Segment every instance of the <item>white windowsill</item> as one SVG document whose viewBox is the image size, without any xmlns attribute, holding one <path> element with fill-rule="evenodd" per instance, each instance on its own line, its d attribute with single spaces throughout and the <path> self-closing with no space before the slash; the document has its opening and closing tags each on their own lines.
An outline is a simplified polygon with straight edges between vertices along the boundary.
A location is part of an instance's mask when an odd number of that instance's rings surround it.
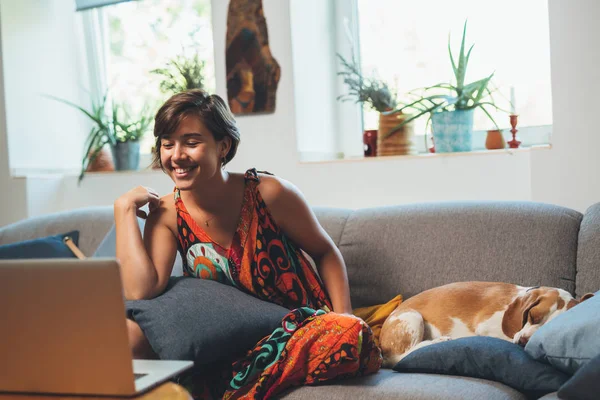
<svg viewBox="0 0 600 400">
<path fill-rule="evenodd" d="M 514 149 L 509 148 L 494 150 L 475 150 L 468 152 L 440 153 L 420 153 L 412 155 L 399 155 L 385 156 L 363 157 L 350 157 L 334 159 L 329 158 L 325 159 L 317 160 L 314 154 L 300 160 L 300 164 L 326 163 L 362 162 L 369 161 L 379 161 L 400 160 L 421 159 L 447 157 L 481 156 L 496 155 L 512 155 L 519 152 L 528 152 L 536 150 L 548 150 L 552 148 L 552 144 L 542 144 L 528 147 L 522 147 Z"/>
<path fill-rule="evenodd" d="M 385 156 L 379 157 L 365 157 L 361 155 L 346 155 L 341 152 L 322 152 L 300 151 L 299 157 L 301 163 L 324 162 L 332 162 L 379 159 L 386 160 L 396 158 L 406 158 L 440 156 L 455 156 L 509 153 L 522 150 L 535 148 L 550 149 L 551 145 L 552 125 L 546 125 L 542 126 L 530 126 L 519 128 L 516 137 L 521 143 L 520 147 L 516 149 L 486 150 L 485 145 L 487 131 L 473 131 L 473 138 L 472 149 L 470 152 L 430 154 L 428 148 L 432 146 L 431 134 L 427 135 L 427 142 L 424 135 L 415 135 L 414 142 L 416 154 L 412 155 Z M 512 135 L 507 128 L 502 129 L 506 143 L 512 139 Z"/>
</svg>

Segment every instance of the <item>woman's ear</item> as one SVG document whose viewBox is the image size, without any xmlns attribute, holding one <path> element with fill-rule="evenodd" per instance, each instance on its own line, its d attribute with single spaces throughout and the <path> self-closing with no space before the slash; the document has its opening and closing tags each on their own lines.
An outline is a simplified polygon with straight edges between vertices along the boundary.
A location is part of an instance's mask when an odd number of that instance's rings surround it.
<svg viewBox="0 0 600 400">
<path fill-rule="evenodd" d="M 229 152 L 230 148 L 231 150 L 232 141 L 230 137 L 226 136 L 219 143 L 221 158 L 225 158 Z"/>
</svg>

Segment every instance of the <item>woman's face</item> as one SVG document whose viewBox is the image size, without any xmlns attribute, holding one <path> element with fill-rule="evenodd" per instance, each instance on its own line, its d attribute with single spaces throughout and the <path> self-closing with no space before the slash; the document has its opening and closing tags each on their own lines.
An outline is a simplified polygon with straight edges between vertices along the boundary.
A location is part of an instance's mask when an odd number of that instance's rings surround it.
<svg viewBox="0 0 600 400">
<path fill-rule="evenodd" d="M 217 142 L 210 131 L 206 128 L 198 117 L 189 116 L 185 118 L 171 135 L 164 136 L 161 140 L 160 157 L 164 169 L 180 190 L 189 190 L 198 183 L 210 179 L 220 170 L 222 159 L 227 150 L 224 141 Z"/>
</svg>

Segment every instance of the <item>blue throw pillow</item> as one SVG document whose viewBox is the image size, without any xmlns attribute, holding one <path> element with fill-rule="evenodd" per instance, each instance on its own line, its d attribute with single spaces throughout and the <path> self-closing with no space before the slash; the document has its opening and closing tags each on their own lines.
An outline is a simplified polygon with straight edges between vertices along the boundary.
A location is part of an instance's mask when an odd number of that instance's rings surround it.
<svg viewBox="0 0 600 400">
<path fill-rule="evenodd" d="M 597 292 L 594 297 L 588 299 L 553 319 L 544 325 L 533 334 L 525 348 L 528 354 L 537 360 L 547 362 L 564 372 L 572 375 L 592 358 L 600 353 L 600 292 Z"/>
<path fill-rule="evenodd" d="M 569 400 L 594 400 L 598 399 L 600 391 L 600 354 L 592 359 L 584 366 L 579 369 L 575 375 L 560 388 L 557 394 L 560 399 Z"/>
<path fill-rule="evenodd" d="M 11 259 L 29 259 L 52 258 L 73 258 L 77 257 L 73 253 L 63 241 L 66 236 L 71 237 L 75 245 L 78 247 L 79 231 L 73 231 L 63 234 L 13 243 L 0 246 L 0 259 L 8 260 Z"/>
<path fill-rule="evenodd" d="M 458 339 L 431 345 L 415 351 L 404 358 L 393 367 L 394 371 L 412 373 L 428 373 L 463 376 L 490 380 L 502 383 L 522 392 L 529 397 L 538 398 L 548 393 L 557 391 L 563 383 L 567 381 L 569 377 L 561 372 L 546 364 L 533 360 L 520 346 L 504 340 L 488 337 L 477 336 Z"/>
</svg>

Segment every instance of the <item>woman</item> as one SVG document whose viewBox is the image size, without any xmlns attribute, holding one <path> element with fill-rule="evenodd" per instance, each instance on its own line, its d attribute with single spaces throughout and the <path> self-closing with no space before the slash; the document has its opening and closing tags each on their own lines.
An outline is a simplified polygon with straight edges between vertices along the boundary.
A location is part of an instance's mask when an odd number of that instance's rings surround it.
<svg viewBox="0 0 600 400">
<path fill-rule="evenodd" d="M 175 183 L 175 192 L 161 198 L 152 189 L 137 187 L 117 199 L 114 206 L 117 240 L 117 256 L 121 263 L 123 285 L 126 299 L 150 299 L 165 291 L 178 249 L 182 255 L 184 275 L 218 280 L 235 286 L 262 299 L 271 301 L 292 310 L 284 319 L 295 324 L 298 329 L 284 337 L 286 354 L 305 355 L 311 348 L 302 338 L 316 335 L 332 346 L 340 346 L 338 358 L 304 366 L 302 376 L 298 376 L 299 367 L 289 360 L 275 363 L 248 378 L 248 368 L 254 368 L 253 359 L 268 338 L 263 339 L 248 356 L 232 365 L 224 390 L 224 398 L 266 398 L 289 386 L 328 380 L 340 375 L 361 375 L 377 371 L 381 363 L 380 349 L 373 343 L 371 329 L 361 320 L 352 315 L 347 275 L 341 254 L 316 219 L 300 192 L 292 184 L 276 177 L 250 170 L 243 174 L 227 172 L 224 167 L 236 154 L 240 136 L 233 117 L 220 97 L 196 89 L 172 96 L 156 114 L 154 134 L 156 139 L 154 160 Z M 155 356 L 137 323 L 127 320 L 130 341 L 135 359 Z M 135 216 L 147 217 L 139 208 L 148 204 L 150 209 L 142 239 Z M 353 335 L 342 344 L 331 328 L 340 326 Z M 202 250 L 211 252 L 211 263 L 193 258 Z M 311 255 L 318 267 L 318 276 L 300 249 Z M 278 259 L 264 248 L 279 246 Z"/>
</svg>

